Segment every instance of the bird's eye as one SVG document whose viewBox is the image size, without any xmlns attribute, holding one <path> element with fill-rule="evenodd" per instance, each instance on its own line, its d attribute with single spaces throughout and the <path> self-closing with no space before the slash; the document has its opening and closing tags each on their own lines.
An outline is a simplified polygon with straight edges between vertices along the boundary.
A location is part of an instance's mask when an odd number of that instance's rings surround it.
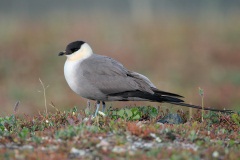
<svg viewBox="0 0 240 160">
<path fill-rule="evenodd" d="M 79 48 L 75 48 L 71 49 L 72 53 L 77 51 L 78 49 Z"/>
</svg>

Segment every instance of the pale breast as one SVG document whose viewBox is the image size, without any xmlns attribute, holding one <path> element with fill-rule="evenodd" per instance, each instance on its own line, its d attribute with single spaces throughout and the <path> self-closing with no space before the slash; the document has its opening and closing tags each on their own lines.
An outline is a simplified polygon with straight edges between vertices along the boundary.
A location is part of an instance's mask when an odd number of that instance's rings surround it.
<svg viewBox="0 0 240 160">
<path fill-rule="evenodd" d="M 66 61 L 64 67 L 64 75 L 67 82 L 69 86 L 72 90 L 78 94 L 79 94 L 78 91 L 78 84 L 79 86 L 78 82 L 79 84 L 78 80 L 77 67 L 78 69 L 77 65 L 78 65 L 77 61 Z"/>
<path fill-rule="evenodd" d="M 83 97 L 88 99 L 97 100 L 106 100 L 106 95 L 103 94 L 97 87 L 92 85 L 83 75 L 84 70 L 81 68 L 79 67 L 81 66 L 79 60 L 78 62 L 72 61 L 66 61 L 64 67 L 64 72 L 65 78 L 69 86 L 74 92 Z"/>
</svg>

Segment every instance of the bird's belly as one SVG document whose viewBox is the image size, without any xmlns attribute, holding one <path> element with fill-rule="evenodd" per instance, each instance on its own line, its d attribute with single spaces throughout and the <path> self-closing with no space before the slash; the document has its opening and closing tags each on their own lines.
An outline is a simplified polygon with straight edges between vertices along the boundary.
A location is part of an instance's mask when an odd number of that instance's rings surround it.
<svg viewBox="0 0 240 160">
<path fill-rule="evenodd" d="M 82 97 L 93 100 L 99 100 L 103 101 L 106 100 L 106 95 L 105 95 L 95 87 L 84 77 L 81 69 L 77 69 L 79 68 L 73 65 L 75 64 L 68 64 L 67 61 L 64 67 L 64 72 L 65 78 L 70 88 L 76 93 Z"/>
<path fill-rule="evenodd" d="M 76 77 L 73 75 L 69 73 L 65 73 L 65 78 L 70 88 L 76 93 L 80 95 L 81 95 L 81 88 L 78 82 L 76 81 L 78 81 Z"/>
</svg>

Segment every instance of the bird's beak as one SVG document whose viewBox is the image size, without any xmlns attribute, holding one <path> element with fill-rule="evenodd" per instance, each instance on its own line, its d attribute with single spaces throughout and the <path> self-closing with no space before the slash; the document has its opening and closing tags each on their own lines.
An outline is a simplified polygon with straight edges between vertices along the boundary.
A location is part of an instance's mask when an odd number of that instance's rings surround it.
<svg viewBox="0 0 240 160">
<path fill-rule="evenodd" d="M 58 56 L 62 56 L 66 54 L 66 51 L 62 51 L 64 52 L 60 52 L 58 55 Z"/>
</svg>

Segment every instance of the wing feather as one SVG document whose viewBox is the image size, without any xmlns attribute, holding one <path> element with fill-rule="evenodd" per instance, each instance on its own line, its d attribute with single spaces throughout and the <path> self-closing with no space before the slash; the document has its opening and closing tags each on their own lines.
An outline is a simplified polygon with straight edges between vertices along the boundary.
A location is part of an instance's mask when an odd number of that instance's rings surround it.
<svg viewBox="0 0 240 160">
<path fill-rule="evenodd" d="M 94 55 L 83 61 L 80 66 L 84 72 L 83 71 L 83 76 L 93 85 L 97 87 L 101 92 L 107 95 L 110 94 L 118 93 L 122 92 L 139 90 L 141 91 L 148 92 L 152 94 L 155 93 L 150 89 L 153 85 L 146 77 L 135 72 L 128 71 L 122 64 L 111 58 L 104 56 L 94 54 Z"/>
</svg>

